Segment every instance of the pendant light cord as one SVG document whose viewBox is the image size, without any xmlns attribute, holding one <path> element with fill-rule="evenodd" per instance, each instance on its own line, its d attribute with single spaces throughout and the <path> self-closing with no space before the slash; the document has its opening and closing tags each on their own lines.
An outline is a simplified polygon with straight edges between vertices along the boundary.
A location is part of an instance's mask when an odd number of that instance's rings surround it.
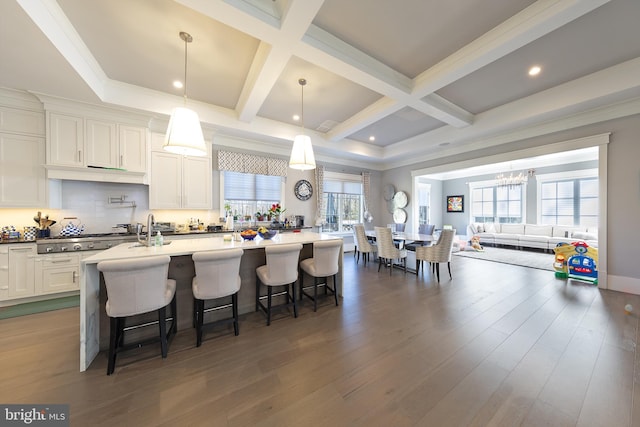
<svg viewBox="0 0 640 427">
<path fill-rule="evenodd" d="M 189 33 L 184 32 L 180 32 L 180 38 L 185 42 L 185 46 L 184 73 L 184 83 L 183 87 L 184 89 L 183 94 L 185 108 L 187 103 L 187 61 L 188 53 L 187 55 L 188 47 L 188 43 L 192 42 L 193 38 Z"/>
<path fill-rule="evenodd" d="M 302 134 L 304 134 L 304 86 L 307 84 L 306 79 L 299 79 L 299 83 L 301 86 L 301 116 Z"/>
</svg>

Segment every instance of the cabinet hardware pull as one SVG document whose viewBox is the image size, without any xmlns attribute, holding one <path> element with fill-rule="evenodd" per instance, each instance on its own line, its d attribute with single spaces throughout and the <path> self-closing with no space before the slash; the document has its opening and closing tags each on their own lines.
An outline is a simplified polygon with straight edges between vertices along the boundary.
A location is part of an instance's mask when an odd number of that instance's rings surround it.
<svg viewBox="0 0 640 427">
<path fill-rule="evenodd" d="M 76 281 L 77 272 L 75 271 L 73 271 L 72 274 L 72 283 L 75 283 Z"/>
<path fill-rule="evenodd" d="M 7 285 L 6 287 L 1 287 L 0 290 L 8 290 L 9 289 Z"/>
<path fill-rule="evenodd" d="M 120 167 L 124 166 L 123 165 L 123 155 L 120 155 Z"/>
<path fill-rule="evenodd" d="M 33 249 L 31 248 L 13 248 L 10 250 L 15 252 L 19 251 L 21 252 L 24 251 L 30 251 Z"/>
<path fill-rule="evenodd" d="M 78 150 L 78 161 L 81 162 L 82 160 L 82 151 L 80 150 Z"/>
<path fill-rule="evenodd" d="M 50 262 L 55 263 L 64 263 L 73 261 L 70 258 L 68 259 L 53 260 Z"/>
</svg>

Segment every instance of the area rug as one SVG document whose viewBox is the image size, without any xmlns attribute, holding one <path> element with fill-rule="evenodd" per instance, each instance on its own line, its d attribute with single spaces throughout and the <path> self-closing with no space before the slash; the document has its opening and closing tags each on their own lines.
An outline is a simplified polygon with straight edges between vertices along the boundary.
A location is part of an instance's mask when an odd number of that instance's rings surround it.
<svg viewBox="0 0 640 427">
<path fill-rule="evenodd" d="M 554 254 L 535 251 L 513 249 L 499 248 L 485 246 L 483 252 L 469 251 L 465 251 L 455 252 L 454 255 L 464 257 L 479 259 L 507 264 L 517 265 L 545 270 L 553 271 Z"/>
</svg>

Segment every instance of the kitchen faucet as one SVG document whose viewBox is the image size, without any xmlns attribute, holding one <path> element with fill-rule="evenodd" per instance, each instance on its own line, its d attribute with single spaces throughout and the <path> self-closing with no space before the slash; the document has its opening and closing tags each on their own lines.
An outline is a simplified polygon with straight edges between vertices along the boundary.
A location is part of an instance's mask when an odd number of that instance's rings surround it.
<svg viewBox="0 0 640 427">
<path fill-rule="evenodd" d="M 147 220 L 147 235 L 146 240 L 141 239 L 140 236 L 139 230 L 138 229 L 137 238 L 139 243 L 145 246 L 153 246 L 154 241 L 151 239 L 153 238 L 152 233 L 152 229 L 154 221 L 154 217 L 152 213 L 149 213 Z"/>
</svg>

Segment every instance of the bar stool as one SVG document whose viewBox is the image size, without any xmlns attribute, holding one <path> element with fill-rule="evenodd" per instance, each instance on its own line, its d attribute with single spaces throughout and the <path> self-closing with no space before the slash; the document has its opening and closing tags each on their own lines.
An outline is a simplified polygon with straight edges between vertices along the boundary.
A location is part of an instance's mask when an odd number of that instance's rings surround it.
<svg viewBox="0 0 640 427">
<path fill-rule="evenodd" d="M 336 282 L 336 277 L 339 270 L 339 260 L 340 250 L 343 244 L 342 240 L 330 240 L 326 241 L 313 242 L 313 257 L 301 261 L 300 266 L 302 273 L 300 277 L 300 300 L 304 295 L 312 300 L 314 304 L 314 312 L 317 311 L 317 293 L 318 287 L 321 283 L 320 279 L 325 279 L 324 283 L 325 295 L 329 290 L 334 296 L 336 306 L 339 306 L 338 302 Z M 314 278 L 313 291 L 313 296 L 305 292 L 304 283 L 304 272 Z M 329 287 L 329 277 L 333 277 L 333 289 Z"/>
<path fill-rule="evenodd" d="M 197 252 L 192 255 L 194 263 L 196 276 L 192 278 L 192 290 L 194 298 L 194 322 L 196 329 L 196 347 L 201 346 L 204 326 L 209 326 L 226 323 L 233 323 L 235 336 L 239 335 L 238 310 L 238 292 L 241 286 L 241 279 L 239 273 L 241 258 L 244 251 L 240 249 L 229 249 L 231 250 L 217 251 Z M 204 324 L 205 300 L 214 300 L 231 296 L 231 304 L 218 305 L 208 308 L 207 311 L 219 310 L 231 307 L 233 316 Z"/>
<path fill-rule="evenodd" d="M 261 266 L 256 269 L 256 312 L 261 309 L 265 312 L 267 319 L 267 326 L 269 326 L 271 321 L 273 288 L 283 286 L 287 288 L 284 291 L 275 295 L 286 295 L 286 303 L 278 305 L 283 308 L 293 305 L 294 315 L 297 319 L 297 312 L 296 293 L 295 286 L 298 279 L 298 265 L 299 255 L 302 248 L 302 244 L 287 244 L 285 245 L 277 245 L 265 247 L 266 265 Z M 267 307 L 261 302 L 260 287 L 261 283 L 267 287 Z"/>
<path fill-rule="evenodd" d="M 98 263 L 97 268 L 103 275 L 107 293 L 106 313 L 110 318 L 110 339 L 107 375 L 114 373 L 116 356 L 119 352 L 157 341 L 156 338 L 124 346 L 125 318 L 140 314 L 152 312 L 157 310 L 162 359 L 167 357 L 168 337 L 176 332 L 177 324 L 177 317 L 175 293 L 176 287 L 176 281 L 168 278 L 168 272 L 170 260 L 170 256 L 155 256 L 146 258 L 102 261 Z M 171 305 L 172 324 L 167 334 L 166 327 L 166 306 Z"/>
</svg>

